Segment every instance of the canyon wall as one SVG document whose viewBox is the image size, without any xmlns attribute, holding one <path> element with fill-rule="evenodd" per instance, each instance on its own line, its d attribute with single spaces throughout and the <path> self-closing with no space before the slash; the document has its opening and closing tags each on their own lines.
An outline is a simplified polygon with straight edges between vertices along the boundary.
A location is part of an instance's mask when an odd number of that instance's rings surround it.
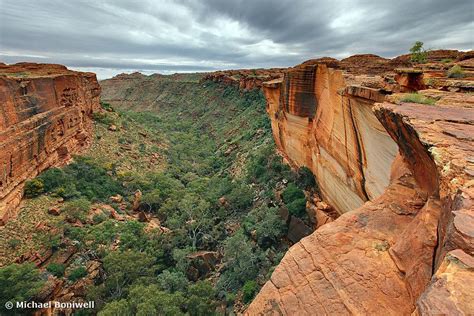
<svg viewBox="0 0 474 316">
<path fill-rule="evenodd" d="M 71 155 L 80 151 L 89 145 L 92 137 L 92 113 L 99 109 L 99 101 L 100 89 L 95 74 L 71 71 L 62 65 L 20 63 L 13 65 L 0 64 L 0 219 L 0 223 L 4 223 L 10 217 L 15 215 L 15 211 L 22 198 L 24 182 L 45 169 L 66 163 L 71 159 Z"/>
<path fill-rule="evenodd" d="M 397 152 L 397 146 L 374 115 L 371 109 L 374 103 L 384 99 L 383 90 L 354 85 L 348 86 L 341 70 L 329 68 L 324 62 L 295 68 L 287 72 L 283 79 L 277 79 L 264 84 L 264 92 L 268 101 L 268 112 L 271 118 L 274 138 L 279 149 L 289 162 L 297 166 L 305 166 L 311 169 L 316 177 L 323 197 L 341 214 L 359 207 L 367 200 L 372 200 L 380 195 L 388 185 L 390 168 Z"/>
<path fill-rule="evenodd" d="M 446 77 L 447 66 L 435 62 L 413 69 L 398 69 L 397 64 L 401 59 L 383 60 L 372 55 L 350 57 L 340 62 L 328 58 L 310 61 L 287 71 L 283 78 L 264 83 L 264 90 L 268 103 L 267 108 L 277 146 L 289 163 L 295 166 L 306 166 L 313 171 L 324 198 L 343 215 L 333 221 L 320 227 L 311 235 L 292 246 L 247 310 L 247 315 L 314 315 L 377 314 L 398 315 L 469 314 L 474 312 L 474 159 L 474 95 L 465 92 L 474 90 L 471 71 L 468 67 L 464 78 L 455 80 Z M 403 101 L 404 92 L 418 91 L 419 95 L 432 98 L 432 104 L 420 104 Z M 462 64 L 471 64 L 463 58 Z"/>
</svg>

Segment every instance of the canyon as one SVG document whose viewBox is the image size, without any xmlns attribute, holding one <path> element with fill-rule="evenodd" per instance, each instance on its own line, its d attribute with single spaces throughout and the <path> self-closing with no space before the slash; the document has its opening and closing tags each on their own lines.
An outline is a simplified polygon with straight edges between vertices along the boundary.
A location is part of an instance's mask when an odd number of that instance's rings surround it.
<svg viewBox="0 0 474 316">
<path fill-rule="evenodd" d="M 263 84 L 274 137 L 278 148 L 291 165 L 310 167 L 316 178 L 323 198 L 342 215 L 336 220 L 324 225 L 290 249 L 247 311 L 247 315 L 268 314 L 303 315 L 326 314 L 377 314 L 382 310 L 389 315 L 412 314 L 468 314 L 474 310 L 472 288 L 474 281 L 473 260 L 474 232 L 472 224 L 474 217 L 474 163 L 472 156 L 474 149 L 474 99 L 472 93 L 472 72 L 457 82 L 445 77 L 447 67 L 435 60 L 416 69 L 403 67 L 403 58 L 388 60 L 369 55 L 354 56 L 342 61 L 323 59 L 310 61 L 287 71 L 283 77 Z M 433 105 L 403 101 L 404 92 L 413 92 L 433 98 Z M 471 69 L 474 61 L 461 55 L 457 61 Z"/>
<path fill-rule="evenodd" d="M 137 73 L 120 75 L 98 83 L 94 74 L 71 71 L 63 66 L 21 63 L 14 65 L 0 65 L 0 218 L 4 223 L 15 217 L 22 198 L 25 181 L 52 167 L 69 163 L 74 155 L 90 148 L 100 158 L 121 161 L 111 168 L 118 174 L 141 173 L 154 171 L 165 160 L 163 148 L 185 138 L 166 138 L 163 129 L 180 132 L 180 121 L 184 119 L 197 125 L 196 131 L 207 130 L 209 139 L 216 138 L 215 151 L 227 160 L 219 169 L 239 179 L 250 154 L 273 139 L 278 153 L 293 170 L 310 169 L 316 181 L 314 189 L 322 199 L 313 203 L 307 194 L 306 214 L 314 221 L 316 230 L 291 246 L 266 282 L 259 281 L 263 286 L 248 307 L 238 311 L 248 315 L 368 315 L 384 313 L 391 315 L 471 314 L 474 310 L 474 64 L 474 52 L 430 51 L 424 64 L 412 63 L 409 54 L 388 60 L 368 53 L 339 60 L 328 57 L 310 60 L 291 68 L 222 71 L 204 74 L 144 75 Z M 140 207 L 141 191 L 134 191 L 133 200 L 116 194 L 91 208 L 97 213 L 110 199 L 119 201 L 120 214 L 107 204 L 121 223 Z M 152 223 L 166 232 L 166 218 L 150 220 L 151 215 L 141 211 L 142 221 Z M 226 221 L 218 222 L 231 238 L 240 224 Z M 463 68 L 461 78 L 452 78 L 447 74 L 455 64 Z M 208 274 L 219 266 L 219 251 L 214 251 Z M 252 109 L 262 101 L 251 93 L 263 91 L 266 109 Z M 271 188 L 280 194 L 288 179 L 278 179 Z M 100 259 L 93 257 L 94 275 L 103 274 Z M 261 198 L 261 203 L 276 205 L 285 211 L 285 204 Z M 230 207 L 229 200 L 223 196 L 218 200 L 225 209 Z M 266 111 L 270 125 L 256 119 Z M 182 160 L 196 174 L 195 161 Z M 182 145 L 176 157 L 190 156 Z M 48 196 L 54 208 L 64 202 Z M 257 244 L 253 229 L 249 238 L 251 243 Z M 98 98 L 109 103 L 102 109 Z M 252 129 L 250 135 L 240 135 L 246 129 Z M 259 204 L 261 194 L 252 201 Z M 101 120 L 92 121 L 95 113 Z M 38 265 L 45 266 L 49 257 Z M 115 112 L 114 108 L 129 112 Z"/>
<path fill-rule="evenodd" d="M 12 65 L 0 64 L 0 223 L 5 223 L 9 218 L 14 217 L 23 194 L 23 187 L 26 180 L 34 177 L 42 171 L 54 166 L 62 165 L 68 162 L 74 154 L 82 151 L 90 145 L 92 133 L 92 113 L 98 109 L 99 105 L 100 87 L 97 81 L 95 74 L 74 72 L 61 65 L 22 63 Z"/>
</svg>

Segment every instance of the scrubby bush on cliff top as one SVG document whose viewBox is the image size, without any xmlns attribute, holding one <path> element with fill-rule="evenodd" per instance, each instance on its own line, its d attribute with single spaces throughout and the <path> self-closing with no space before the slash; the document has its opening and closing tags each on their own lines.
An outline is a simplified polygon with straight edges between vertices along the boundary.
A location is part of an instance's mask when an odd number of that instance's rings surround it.
<svg viewBox="0 0 474 316">
<path fill-rule="evenodd" d="M 448 70 L 447 75 L 450 78 L 463 78 L 465 75 L 463 70 L 461 66 L 457 65 L 454 65 L 453 67 Z"/>
<path fill-rule="evenodd" d="M 423 48 L 423 42 L 419 41 L 418 41 L 410 48 L 411 56 L 411 61 L 417 63 L 425 63 L 427 59 L 428 52 Z"/>
<path fill-rule="evenodd" d="M 400 102 L 406 102 L 417 103 L 421 104 L 434 105 L 436 101 L 435 99 L 428 97 L 423 96 L 422 94 L 414 93 L 408 93 L 410 94 L 405 94 L 400 100 Z"/>
</svg>

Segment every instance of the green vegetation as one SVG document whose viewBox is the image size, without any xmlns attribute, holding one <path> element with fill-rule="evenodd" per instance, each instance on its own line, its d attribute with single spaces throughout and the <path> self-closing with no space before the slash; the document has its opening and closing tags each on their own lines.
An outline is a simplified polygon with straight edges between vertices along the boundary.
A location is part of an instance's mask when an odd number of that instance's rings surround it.
<svg viewBox="0 0 474 316">
<path fill-rule="evenodd" d="M 282 193 L 282 197 L 288 209 L 289 213 L 295 216 L 300 217 L 305 216 L 306 212 L 306 199 L 303 191 L 294 184 L 290 183 L 287 187 Z"/>
<path fill-rule="evenodd" d="M 174 82 L 164 78 L 157 88 L 166 91 L 166 101 L 154 107 L 137 104 L 135 109 L 115 109 L 102 102 L 103 113 L 96 115 L 96 140 L 87 157 L 75 157 L 74 162 L 62 169 L 54 168 L 42 173 L 30 186 L 32 202 L 47 197 L 64 199 L 59 224 L 64 240 L 71 242 L 84 253 L 91 254 L 103 263 L 104 278 L 87 289 L 87 297 L 95 299 L 99 315 L 148 315 L 165 314 L 214 315 L 218 305 L 227 304 L 229 308 L 249 303 L 270 275 L 274 266 L 280 261 L 288 246 L 284 238 L 288 227 L 279 214 L 277 188 L 287 187 L 283 193 L 283 201 L 293 215 L 304 217 L 306 200 L 302 190 L 315 187 L 314 177 L 306 167 L 294 173 L 276 153 L 265 108 L 265 99 L 259 90 L 243 92 L 236 87 L 210 82 Z M 108 204 L 121 214 L 132 214 L 131 206 L 137 189 L 143 194 L 138 208 L 158 219 L 170 231 L 165 233 L 150 228 L 148 224 L 129 219 L 120 221 L 109 218 L 109 212 L 94 215 L 91 222 L 89 211 L 93 205 Z M 210 251 L 221 254 L 217 259 L 220 269 L 202 275 L 189 256 L 202 251 Z M 61 266 L 48 266 L 48 271 L 56 276 L 66 275 L 71 282 L 87 276 L 83 261 L 61 271 Z M 119 194 L 123 197 L 123 202 L 112 203 L 110 197 Z M 109 132 L 108 125 L 113 122 L 118 128 Z M 60 238 L 54 245 L 60 247 Z"/>
<path fill-rule="evenodd" d="M 426 63 L 427 59 L 428 51 L 426 51 L 423 47 L 423 42 L 419 41 L 418 41 L 410 48 L 411 56 L 411 61 L 417 63 Z"/>
<path fill-rule="evenodd" d="M 64 264 L 54 263 L 50 263 L 46 268 L 46 270 L 52 274 L 57 277 L 61 277 L 65 275 L 64 274 L 66 267 Z"/>
<path fill-rule="evenodd" d="M 19 301 L 27 301 L 32 299 L 39 291 L 45 282 L 42 279 L 38 270 L 33 263 L 26 263 L 24 264 L 13 264 L 0 268 L 0 300 L 2 303 L 0 307 L 1 314 L 7 315 L 11 312 L 4 307 L 4 303 L 8 301 L 14 302 Z"/>
<path fill-rule="evenodd" d="M 243 295 L 243 299 L 245 303 L 247 303 L 251 301 L 256 293 L 257 293 L 258 287 L 257 283 L 253 280 L 248 280 L 244 285 L 242 289 Z"/>
<path fill-rule="evenodd" d="M 81 266 L 81 267 L 76 268 L 73 270 L 71 272 L 68 277 L 68 278 L 70 281 L 74 282 L 86 276 L 87 275 L 87 271 L 86 268 Z"/>
<path fill-rule="evenodd" d="M 449 69 L 447 73 L 447 76 L 450 78 L 463 78 L 465 75 L 463 70 L 461 66 L 457 65 L 455 65 Z"/>
<path fill-rule="evenodd" d="M 37 178 L 31 180 L 26 182 L 24 190 L 25 197 L 30 198 L 36 197 L 40 195 L 44 192 L 44 182 Z"/>
<path fill-rule="evenodd" d="M 67 203 L 66 204 L 63 209 L 65 211 L 68 221 L 73 222 L 79 221 L 84 222 L 85 222 L 87 213 L 89 210 L 91 206 L 91 204 L 87 199 L 83 198 L 78 198 L 80 199 L 73 200 Z"/>
<path fill-rule="evenodd" d="M 16 249 L 21 243 L 22 242 L 18 239 L 15 238 L 8 240 L 8 244 L 9 248 Z"/>
<path fill-rule="evenodd" d="M 410 93 L 405 95 L 400 99 L 400 102 L 407 102 L 425 104 L 430 105 L 434 105 L 436 101 L 435 99 L 428 97 L 423 96 L 422 94 L 414 93 Z"/>
</svg>

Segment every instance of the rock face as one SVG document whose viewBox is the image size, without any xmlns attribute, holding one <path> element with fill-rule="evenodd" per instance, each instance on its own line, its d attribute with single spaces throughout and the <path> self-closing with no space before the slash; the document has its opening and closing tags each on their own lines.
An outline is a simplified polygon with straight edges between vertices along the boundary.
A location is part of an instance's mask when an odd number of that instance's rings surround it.
<svg viewBox="0 0 474 316">
<path fill-rule="evenodd" d="M 278 147 L 288 161 L 297 166 L 307 166 L 315 175 L 324 198 L 341 213 L 353 210 L 367 201 L 378 197 L 387 187 L 389 180 L 389 171 L 397 151 L 397 146 L 372 112 L 373 104 L 384 100 L 384 90 L 356 85 L 347 85 L 351 81 L 355 81 L 354 77 L 345 77 L 343 71 L 330 68 L 323 62 L 290 69 L 283 78 L 264 83 L 264 92 L 268 101 L 268 112 L 271 119 L 274 138 Z"/>
<path fill-rule="evenodd" d="M 82 150 L 89 145 L 92 134 L 92 123 L 91 116 L 93 112 L 99 109 L 99 101 L 100 89 L 95 74 L 71 71 L 62 65 L 20 63 L 13 65 L 0 64 L 0 224 L 15 214 L 15 210 L 22 197 L 24 182 L 49 167 L 66 163 L 70 159 L 72 154 Z"/>
<path fill-rule="evenodd" d="M 402 103 L 396 93 L 425 88 L 424 72 L 430 70 L 400 71 L 394 67 L 382 75 L 355 73 L 356 67 L 350 68 L 333 60 L 307 63 L 289 70 L 282 79 L 264 83 L 275 141 L 282 153 L 292 165 L 309 167 L 314 173 L 325 199 L 342 214 L 339 218 L 320 227 L 312 234 L 294 245 L 287 253 L 247 310 L 247 315 L 309 315 L 380 314 L 381 309 L 388 315 L 472 314 L 474 298 L 474 158 L 474 98 L 472 94 L 452 92 L 443 84 L 434 89 L 418 91 L 422 95 L 435 97 L 435 105 Z M 390 64 L 368 56 L 380 66 Z M 414 81 L 409 78 L 411 73 L 417 74 Z M 437 75 L 443 81 L 445 71 Z M 366 71 L 370 71 L 368 64 L 363 63 Z"/>
</svg>

